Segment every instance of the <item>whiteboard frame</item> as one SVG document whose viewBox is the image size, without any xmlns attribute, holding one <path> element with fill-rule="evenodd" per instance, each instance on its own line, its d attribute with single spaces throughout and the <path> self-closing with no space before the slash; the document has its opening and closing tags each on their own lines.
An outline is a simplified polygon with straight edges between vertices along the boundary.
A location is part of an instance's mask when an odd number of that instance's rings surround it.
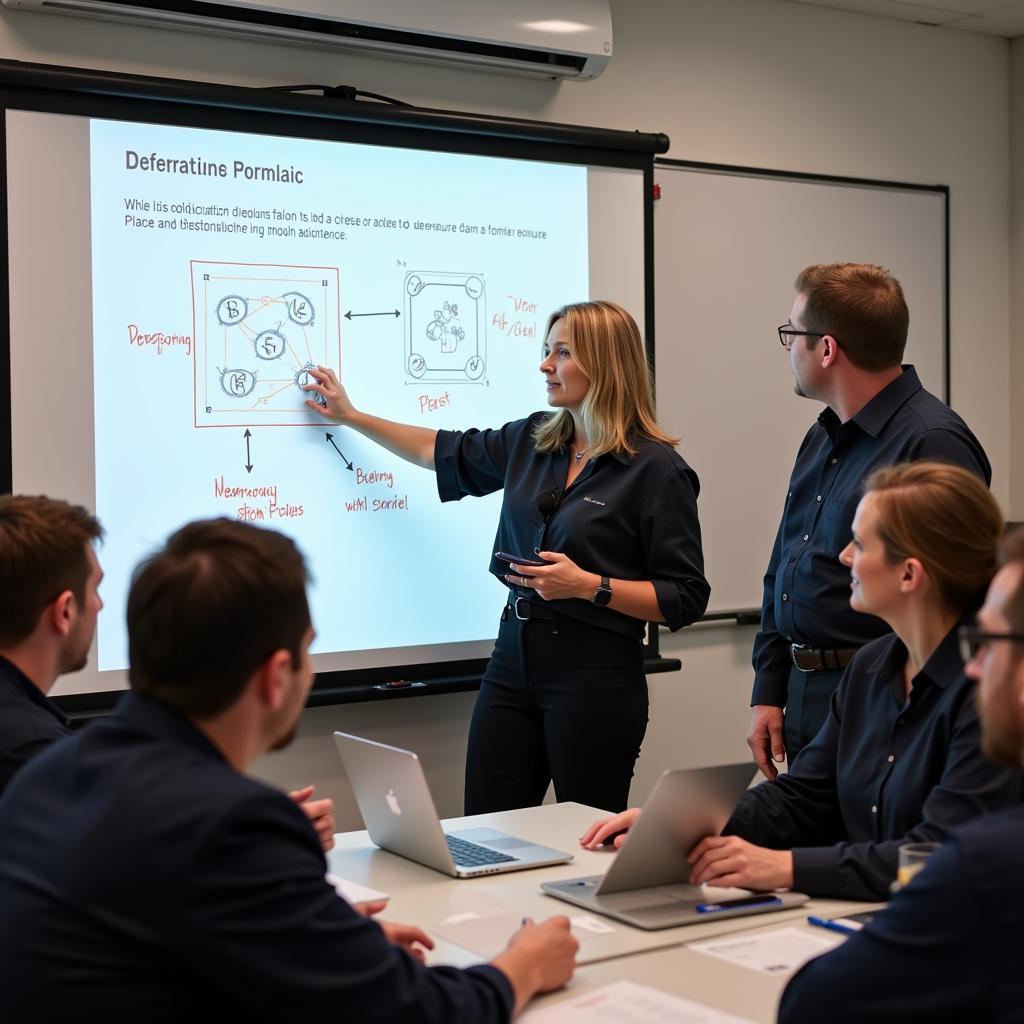
<svg viewBox="0 0 1024 1024">
<path fill-rule="evenodd" d="M 662 168 L 716 174 L 746 178 L 757 178 L 873 189 L 895 192 L 903 191 L 938 195 L 942 201 L 942 330 L 941 349 L 942 371 L 942 400 L 952 407 L 951 390 L 950 227 L 950 189 L 948 185 L 920 183 L 757 167 L 661 157 L 654 159 L 654 172 Z M 738 625 L 757 624 L 760 620 L 760 605 L 715 610 L 707 613 L 700 621 L 733 621 Z M 657 274 L 655 251 L 651 251 L 649 267 Z M 650 239 L 654 242 L 652 229 Z"/>
</svg>

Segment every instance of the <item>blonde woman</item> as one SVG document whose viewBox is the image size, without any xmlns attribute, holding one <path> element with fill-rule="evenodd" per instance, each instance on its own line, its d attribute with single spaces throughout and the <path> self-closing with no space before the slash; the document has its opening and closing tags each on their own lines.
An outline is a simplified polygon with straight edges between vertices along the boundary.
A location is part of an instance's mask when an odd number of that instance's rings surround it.
<svg viewBox="0 0 1024 1024">
<path fill-rule="evenodd" d="M 898 846 L 911 841 L 943 841 L 951 828 L 988 812 L 1012 806 L 1024 797 L 1024 774 L 997 766 L 983 757 L 973 683 L 966 677 L 957 637 L 958 625 L 971 622 L 994 572 L 1003 519 L 995 499 L 975 475 L 950 463 L 918 462 L 879 469 L 870 476 L 853 520 L 853 539 L 839 556 L 851 573 L 851 607 L 879 617 L 894 631 L 860 648 L 845 671 L 821 730 L 796 758 L 788 773 L 748 791 L 720 836 L 705 837 L 689 854 L 692 882 L 767 890 L 785 886 L 814 895 L 854 899 L 885 899 L 896 874 Z M 632 824 L 634 809 L 593 826 L 580 842 L 592 848 Z"/>
<path fill-rule="evenodd" d="M 630 314 L 611 302 L 596 301 L 567 305 L 550 316 L 540 365 L 550 409 L 492 430 L 440 431 L 383 420 L 355 409 L 333 371 L 319 367 L 310 386 L 327 404 L 306 403 L 320 414 L 355 429 L 406 460 L 436 472 L 441 501 L 505 490 L 494 549 L 516 557 L 493 557 L 488 568 L 510 591 L 471 722 L 466 772 L 465 813 L 479 813 L 539 804 L 553 779 L 557 798 L 615 810 L 623 809 L 647 722 L 647 693 L 641 645 L 646 621 L 663 622 L 675 630 L 701 617 L 708 600 L 697 511 L 698 480 L 656 421 L 644 343 Z"/>
</svg>

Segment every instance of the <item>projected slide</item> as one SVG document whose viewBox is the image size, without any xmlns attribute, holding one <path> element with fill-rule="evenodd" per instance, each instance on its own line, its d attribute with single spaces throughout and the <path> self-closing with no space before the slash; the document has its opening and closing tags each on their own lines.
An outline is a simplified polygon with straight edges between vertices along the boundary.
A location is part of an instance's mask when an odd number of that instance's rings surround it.
<svg viewBox="0 0 1024 1024">
<path fill-rule="evenodd" d="M 101 555 L 106 573 L 98 641 L 99 670 L 125 666 L 124 604 L 131 567 L 176 527 L 196 517 L 222 515 L 278 528 L 293 536 L 310 561 L 317 652 L 352 652 L 331 667 L 360 665 L 359 652 L 480 641 L 495 635 L 504 590 L 487 572 L 500 496 L 440 505 L 433 473 L 410 466 L 357 435 L 323 420 L 304 405 L 310 365 L 336 367 L 358 408 L 435 429 L 497 426 L 545 406 L 539 364 L 544 321 L 553 307 L 588 296 L 588 173 L 585 167 L 187 128 L 94 120 L 89 123 L 89 156 L 96 509 L 108 532 Z"/>
</svg>

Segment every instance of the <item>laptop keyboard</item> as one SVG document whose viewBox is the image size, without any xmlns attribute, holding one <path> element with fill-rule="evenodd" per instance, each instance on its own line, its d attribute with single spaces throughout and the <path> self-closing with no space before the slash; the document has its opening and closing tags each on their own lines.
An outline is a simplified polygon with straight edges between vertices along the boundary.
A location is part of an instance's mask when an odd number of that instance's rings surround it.
<svg viewBox="0 0 1024 1024">
<path fill-rule="evenodd" d="M 449 849 L 456 865 L 462 867 L 471 867 L 516 861 L 516 858 L 493 850 L 446 834 L 445 838 Z"/>
</svg>

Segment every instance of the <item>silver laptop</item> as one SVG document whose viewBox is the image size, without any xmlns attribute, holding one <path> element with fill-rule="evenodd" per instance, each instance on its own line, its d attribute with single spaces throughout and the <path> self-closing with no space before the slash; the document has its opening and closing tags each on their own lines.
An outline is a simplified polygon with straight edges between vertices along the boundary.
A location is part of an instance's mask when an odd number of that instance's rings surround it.
<svg viewBox="0 0 1024 1024">
<path fill-rule="evenodd" d="M 785 909 L 807 902 L 808 896 L 792 892 L 752 893 L 716 901 L 702 887 L 689 884 L 690 867 L 685 856 L 703 836 L 719 834 L 754 776 L 754 765 L 747 763 L 698 769 L 666 771 L 662 775 L 606 874 L 542 883 L 541 889 L 552 896 L 644 929 L 658 929 L 718 919 Z"/>
<path fill-rule="evenodd" d="M 455 877 L 472 877 L 563 863 L 573 860 L 572 854 L 538 845 L 489 828 L 460 829 L 447 834 L 443 831 L 418 757 L 411 752 L 336 731 L 334 737 L 370 838 L 379 847 Z"/>
</svg>

